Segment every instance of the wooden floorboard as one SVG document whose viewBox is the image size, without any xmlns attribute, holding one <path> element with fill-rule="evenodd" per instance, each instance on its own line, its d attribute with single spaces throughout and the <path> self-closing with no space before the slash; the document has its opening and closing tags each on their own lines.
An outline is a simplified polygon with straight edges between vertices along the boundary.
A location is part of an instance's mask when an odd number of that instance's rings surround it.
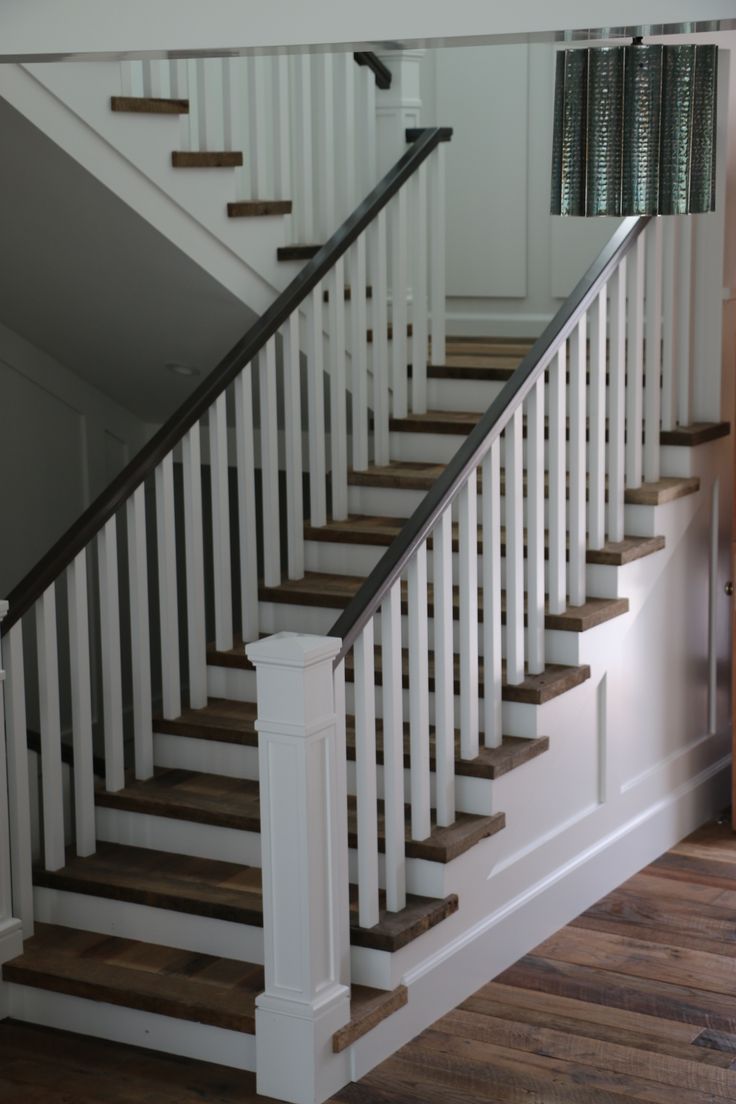
<svg viewBox="0 0 736 1104">
<path fill-rule="evenodd" d="M 484 987 L 359 1082 L 346 1087 L 333 1098 L 333 1104 L 616 1104 L 645 1101 L 655 1104 L 717 1104 L 736 1101 L 736 838 L 726 824 L 704 828 L 629 880 Z M 0 1099 L 5 1104 L 59 1104 L 63 1102 L 125 1104 L 138 1100 L 172 1103 L 267 1104 L 256 1095 L 253 1075 L 6 1021 L 0 1028 Z"/>
</svg>

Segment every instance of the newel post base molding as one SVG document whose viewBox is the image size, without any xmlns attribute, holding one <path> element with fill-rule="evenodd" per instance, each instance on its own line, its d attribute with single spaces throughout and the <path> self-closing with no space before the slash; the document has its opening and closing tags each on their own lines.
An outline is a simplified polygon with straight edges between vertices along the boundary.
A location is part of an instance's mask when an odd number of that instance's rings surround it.
<svg viewBox="0 0 736 1104">
<path fill-rule="evenodd" d="M 332 1053 L 332 1034 L 350 1020 L 350 992 L 344 964 L 349 960 L 349 922 L 342 882 L 347 883 L 347 836 L 343 837 L 345 792 L 338 761 L 333 662 L 341 644 L 337 639 L 290 633 L 280 633 L 247 646 L 246 653 L 256 667 L 261 815 L 265 991 L 256 1001 L 256 1056 L 258 1093 L 299 1104 L 319 1104 L 350 1080 L 348 1055 Z"/>
<path fill-rule="evenodd" d="M 425 54 L 425 50 L 406 50 L 381 53 L 377 55 L 382 63 L 392 72 L 392 83 L 389 89 L 376 89 L 376 136 L 378 179 L 384 175 L 407 148 L 405 136 L 406 129 L 420 127 L 421 119 L 420 63 Z"/>
</svg>

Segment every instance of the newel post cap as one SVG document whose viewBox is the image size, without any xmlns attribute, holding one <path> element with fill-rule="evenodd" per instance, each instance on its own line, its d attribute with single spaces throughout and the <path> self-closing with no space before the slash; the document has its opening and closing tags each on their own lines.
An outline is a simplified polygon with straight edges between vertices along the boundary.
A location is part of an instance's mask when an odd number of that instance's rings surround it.
<svg viewBox="0 0 736 1104">
<path fill-rule="evenodd" d="M 341 642 L 338 638 L 288 632 L 284 631 L 246 645 L 246 656 L 256 667 L 267 666 L 305 669 L 333 659 L 340 650 Z"/>
</svg>

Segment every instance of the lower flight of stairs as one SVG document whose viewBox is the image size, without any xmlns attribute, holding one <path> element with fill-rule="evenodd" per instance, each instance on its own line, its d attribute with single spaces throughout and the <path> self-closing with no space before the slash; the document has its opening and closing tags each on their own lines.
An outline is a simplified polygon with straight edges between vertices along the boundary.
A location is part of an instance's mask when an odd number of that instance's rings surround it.
<svg viewBox="0 0 736 1104">
<path fill-rule="evenodd" d="M 255 679 L 241 643 L 229 653 L 208 649 L 211 697 L 205 709 L 185 709 L 179 719 L 154 721 L 154 777 L 140 782 L 131 777 L 119 792 L 96 791 L 97 852 L 81 858 L 70 848 L 61 871 L 34 870 L 37 933 L 25 944 L 23 956 L 3 966 L 13 1016 L 254 1069 L 255 998 L 263 987 L 263 934 Z M 350 517 L 318 528 L 305 525 L 306 575 L 259 591 L 263 630 L 327 631 L 441 471 L 448 457 L 441 438 L 456 447 L 526 351 L 528 342 L 456 341 L 448 343 L 447 366 L 429 368 L 430 397 L 447 404 L 426 417 L 401 419 L 392 429 L 392 463 L 350 474 Z M 407 813 L 407 906 L 398 913 L 387 912 L 382 894 L 379 923 L 370 929 L 359 927 L 356 886 L 350 888 L 352 976 L 351 1021 L 334 1035 L 333 1049 L 344 1050 L 407 1002 L 404 970 L 422 959 L 422 939 L 463 910 L 462 897 L 452 891 L 453 864 L 505 828 L 505 815 L 493 806 L 493 782 L 548 752 L 548 737 L 515 728 L 496 749 L 482 747 L 476 759 L 462 760 L 456 733 L 457 819 L 447 828 L 434 823 L 428 840 L 412 841 Z M 503 688 L 503 703 L 533 711 L 582 684 L 591 674 L 583 656 L 585 634 L 628 612 L 628 599 L 619 593 L 619 571 L 633 561 L 660 552 L 665 539 L 645 531 L 587 554 L 589 583 L 601 586 L 584 605 L 545 617 L 549 662 L 544 673 Z M 648 509 L 698 491 L 698 479 L 671 476 L 627 494 L 627 505 Z M 729 431 L 721 426 L 701 426 L 664 443 L 679 447 L 698 444 Z M 349 797 L 349 848 L 353 864 L 357 844 L 355 798 Z M 355 760 L 355 718 L 347 716 L 348 766 Z M 379 777 L 383 761 L 383 734 L 379 708 L 376 755 Z M 352 711 L 352 663 L 346 662 L 348 712 Z M 404 757 L 408 770 L 411 746 L 406 725 Z M 381 652 L 376 650 L 376 683 L 381 684 Z M 379 848 L 384 845 L 379 806 Z M 469 410 L 448 411 L 453 401 Z"/>
</svg>

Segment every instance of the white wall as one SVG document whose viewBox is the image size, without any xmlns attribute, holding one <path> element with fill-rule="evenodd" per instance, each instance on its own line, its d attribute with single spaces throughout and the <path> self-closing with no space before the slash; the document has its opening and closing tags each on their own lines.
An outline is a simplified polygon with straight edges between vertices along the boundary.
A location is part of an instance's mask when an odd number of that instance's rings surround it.
<svg viewBox="0 0 736 1104">
<path fill-rule="evenodd" d="M 5 596 L 143 444 L 149 433 L 147 425 L 0 322 L 0 513 L 3 535 L 0 545 L 0 595 Z"/>
<path fill-rule="evenodd" d="M 159 0 L 126 0 L 125 4 L 109 0 L 4 0 L 0 8 L 0 57 L 52 59 L 83 53 L 111 54 L 152 52 L 162 56 L 167 51 L 253 52 L 270 47 L 333 44 L 364 49 L 378 49 L 394 42 L 415 46 L 428 44 L 430 39 L 451 41 L 488 40 L 501 35 L 551 34 L 565 29 L 585 36 L 590 28 L 629 27 L 734 18 L 733 0 L 517 0 L 513 3 L 483 0 L 374 0 L 369 4 L 348 3 L 344 0 L 323 0 L 318 4 L 307 4 L 302 0 L 274 0 L 260 5 L 242 0 Z"/>
<path fill-rule="evenodd" d="M 618 219 L 564 219 L 549 214 L 555 45 L 548 43 L 443 48 L 427 52 L 421 64 L 422 123 L 454 126 L 454 137 L 448 149 L 448 331 L 470 335 L 537 336 L 618 225 Z M 734 51 L 736 34 L 731 32 L 700 37 Z M 730 98 L 734 101 L 736 81 L 732 72 Z M 698 220 L 714 220 L 710 215 L 693 217 Z"/>
<path fill-rule="evenodd" d="M 448 177 L 448 329 L 453 333 L 504 336 L 537 336 L 617 226 L 615 219 L 580 220 L 553 218 L 549 213 L 554 71 L 554 45 L 541 43 L 448 48 L 428 51 L 422 64 L 423 122 L 453 126 L 455 132 L 447 155 Z"/>
</svg>

